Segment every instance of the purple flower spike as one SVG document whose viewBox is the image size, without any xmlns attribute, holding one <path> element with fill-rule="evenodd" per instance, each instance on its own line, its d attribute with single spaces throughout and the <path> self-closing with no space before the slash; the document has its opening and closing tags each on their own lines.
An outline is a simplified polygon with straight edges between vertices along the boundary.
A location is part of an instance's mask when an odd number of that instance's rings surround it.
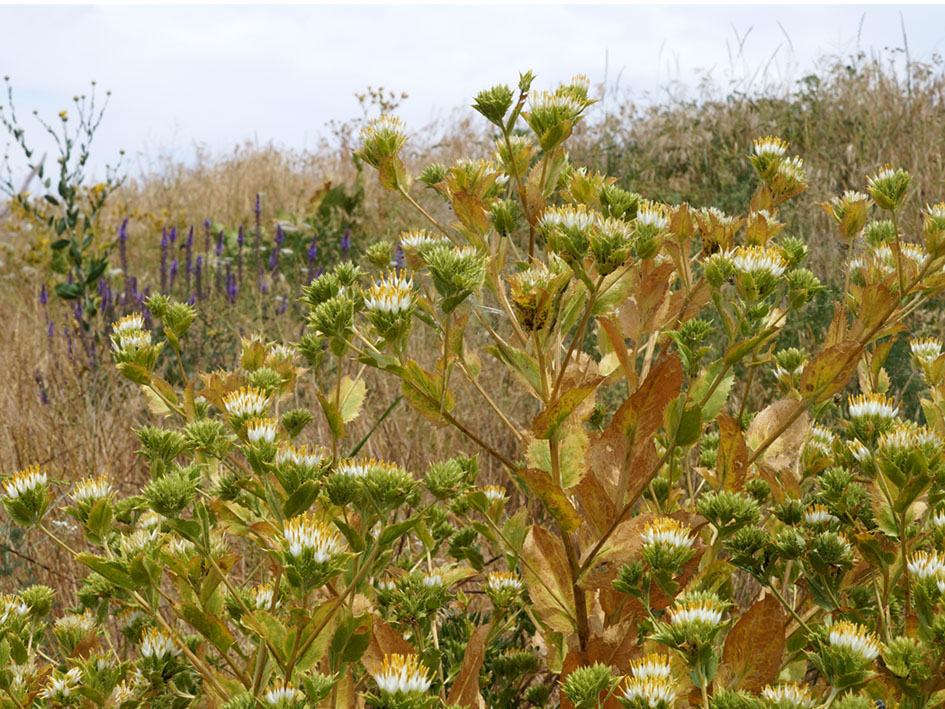
<svg viewBox="0 0 945 709">
<path fill-rule="evenodd" d="M 43 284 L 41 290 L 39 297 L 40 303 L 45 306 L 48 301 L 48 296 L 47 289 L 45 284 Z"/>
<path fill-rule="evenodd" d="M 307 255 L 310 266 L 316 259 L 318 255 L 317 235 L 313 235 L 312 240 L 307 250 Z"/>
<path fill-rule="evenodd" d="M 282 229 L 281 225 L 277 225 L 276 232 L 274 238 L 275 243 L 280 246 L 283 244 L 285 237 L 284 233 Z"/>
<path fill-rule="evenodd" d="M 178 234 L 176 225 L 172 226 L 168 234 L 170 243 L 176 243 L 177 238 Z"/>
<path fill-rule="evenodd" d="M 120 244 L 124 244 L 127 240 L 128 236 L 127 231 L 127 226 L 130 218 L 126 217 L 121 223 L 119 227 L 118 234 L 118 239 Z"/>
<path fill-rule="evenodd" d="M 261 215 L 261 202 L 259 193 L 257 193 L 255 199 L 254 213 L 258 221 Z"/>
<path fill-rule="evenodd" d="M 224 254 L 224 231 L 220 229 L 217 239 L 215 250 L 216 256 L 220 257 Z"/>
<path fill-rule="evenodd" d="M 340 244 L 341 254 L 343 258 L 347 256 L 347 254 L 351 247 L 351 242 L 350 229 L 346 229 L 341 239 Z"/>
<path fill-rule="evenodd" d="M 54 336 L 54 324 L 52 320 L 49 320 L 47 324 L 47 337 L 51 340 Z"/>
<path fill-rule="evenodd" d="M 199 301 L 202 297 L 202 281 L 203 259 L 202 255 L 198 255 L 196 260 L 195 269 L 195 282 L 196 296 Z"/>
<path fill-rule="evenodd" d="M 280 315 L 286 313 L 288 301 L 287 296 L 283 295 L 281 301 L 276 309 L 276 313 Z"/>
<path fill-rule="evenodd" d="M 274 270 L 278 266 L 279 258 L 279 249 L 278 245 L 274 245 L 271 251 L 269 258 L 268 264 L 270 271 Z"/>
<path fill-rule="evenodd" d="M 179 267 L 177 258 L 174 258 L 171 263 L 169 275 L 170 281 L 169 285 L 172 290 L 177 276 Z"/>
<path fill-rule="evenodd" d="M 208 253 L 210 249 L 211 235 L 211 223 L 210 219 L 204 219 L 203 225 L 205 232 L 205 240 L 204 251 Z"/>
</svg>

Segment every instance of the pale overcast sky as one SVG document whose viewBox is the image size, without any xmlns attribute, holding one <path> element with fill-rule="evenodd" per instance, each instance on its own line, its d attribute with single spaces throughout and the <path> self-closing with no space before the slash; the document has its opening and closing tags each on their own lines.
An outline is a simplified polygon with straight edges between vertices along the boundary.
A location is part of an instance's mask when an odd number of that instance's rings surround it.
<svg viewBox="0 0 945 709">
<path fill-rule="evenodd" d="M 95 79 L 114 93 L 96 147 L 97 164 L 113 158 L 121 146 L 127 150 L 131 168 L 162 152 L 187 160 L 196 141 L 218 152 L 248 138 L 301 149 L 314 147 L 329 120 L 344 120 L 360 114 L 353 94 L 370 84 L 410 93 L 399 113 L 415 130 L 432 118 L 467 103 L 477 90 L 499 82 L 514 84 L 520 71 L 530 68 L 538 74 L 536 87 L 549 87 L 576 73 L 586 73 L 594 83 L 604 79 L 606 52 L 609 78 L 638 95 L 657 95 L 672 81 L 693 85 L 700 71 L 710 70 L 719 81 L 748 76 L 767 65 L 769 76 L 800 79 L 822 54 L 903 47 L 902 17 L 912 58 L 926 61 L 945 50 L 945 9 L 940 6 L 821 5 L 721 6 L 496 6 L 1 6 L 0 11 L 0 73 L 12 76 L 20 115 L 32 127 L 31 109 L 52 117 Z M 741 38 L 744 53 L 735 60 Z"/>
</svg>

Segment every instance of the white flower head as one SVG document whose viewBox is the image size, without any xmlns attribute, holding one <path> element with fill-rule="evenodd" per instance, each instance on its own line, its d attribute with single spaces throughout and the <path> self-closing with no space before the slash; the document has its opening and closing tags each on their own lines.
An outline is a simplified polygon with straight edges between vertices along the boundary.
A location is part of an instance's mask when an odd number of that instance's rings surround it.
<svg viewBox="0 0 945 709">
<path fill-rule="evenodd" d="M 284 537 L 289 555 L 297 558 L 308 552 L 316 563 L 324 563 L 334 558 L 343 551 L 344 546 L 340 537 L 329 525 L 316 519 L 311 513 L 307 513 L 287 520 L 284 525 Z"/>
<path fill-rule="evenodd" d="M 276 437 L 278 428 L 278 421 L 271 418 L 254 418 L 248 422 L 246 428 L 247 437 L 251 443 L 258 443 L 262 441 L 269 443 L 273 443 Z"/>
<path fill-rule="evenodd" d="M 263 697 L 267 704 L 274 707 L 284 706 L 296 702 L 302 701 L 305 697 L 303 692 L 289 684 L 282 681 L 278 681 L 270 688 L 265 693 Z"/>
<path fill-rule="evenodd" d="M 672 706 L 676 697 L 676 685 L 670 678 L 658 675 L 644 677 L 634 676 L 626 680 L 623 691 L 623 698 L 626 702 L 636 705 L 644 705 L 656 709 L 661 709 Z"/>
<path fill-rule="evenodd" d="M 811 429 L 810 437 L 807 444 L 807 449 L 812 449 L 821 455 L 825 456 L 829 456 L 836 437 L 833 433 L 820 425 L 814 424 Z"/>
<path fill-rule="evenodd" d="M 487 580 L 487 587 L 491 590 L 499 592 L 508 590 L 517 591 L 522 590 L 523 584 L 520 578 L 516 574 L 505 572 L 493 572 L 488 575 Z"/>
<path fill-rule="evenodd" d="M 384 275 L 380 282 L 374 281 L 371 286 L 364 294 L 364 303 L 366 309 L 383 313 L 396 315 L 408 312 L 413 306 L 414 299 L 413 292 L 413 280 L 401 272 L 391 271 Z"/>
<path fill-rule="evenodd" d="M 445 586 L 445 580 L 441 573 L 434 571 L 425 573 L 421 581 L 423 586 L 429 588 L 437 588 Z"/>
<path fill-rule="evenodd" d="M 762 691 L 761 696 L 781 709 L 810 709 L 814 704 L 813 698 L 808 687 L 794 683 L 790 684 L 781 684 L 774 686 L 768 685 Z"/>
<path fill-rule="evenodd" d="M 863 626 L 847 621 L 838 621 L 831 626 L 829 636 L 830 645 L 834 647 L 848 649 L 865 660 L 873 661 L 879 655 L 882 649 L 881 644 L 874 634 L 866 630 Z"/>
<path fill-rule="evenodd" d="M 814 525 L 821 525 L 840 521 L 837 517 L 830 513 L 824 505 L 820 504 L 815 504 L 808 508 L 804 513 L 804 520 L 807 524 Z"/>
<path fill-rule="evenodd" d="M 670 517 L 659 517 L 654 521 L 647 524 L 641 536 L 645 546 L 652 546 L 657 545 L 671 549 L 690 549 L 694 542 L 690 527 Z"/>
<path fill-rule="evenodd" d="M 143 657 L 159 660 L 179 655 L 181 652 L 172 638 L 161 630 L 154 628 L 148 628 L 143 634 L 142 640 L 140 646 L 140 652 Z"/>
<path fill-rule="evenodd" d="M 913 339 L 910 343 L 910 350 L 913 356 L 922 363 L 929 365 L 941 356 L 943 347 L 942 341 L 934 338 L 922 338 L 920 339 Z"/>
<path fill-rule="evenodd" d="M 104 473 L 96 477 L 88 477 L 78 482 L 70 494 L 72 501 L 76 503 L 80 503 L 92 505 L 99 500 L 107 498 L 113 491 L 110 479 L 108 475 Z"/>
<path fill-rule="evenodd" d="M 778 250 L 773 247 L 766 248 L 761 246 L 737 247 L 732 256 L 732 261 L 736 271 L 752 275 L 761 274 L 766 274 L 776 278 L 782 276 L 786 269 L 786 263 Z"/>
<path fill-rule="evenodd" d="M 13 500 L 23 495 L 34 491 L 47 483 L 47 475 L 46 471 L 38 466 L 34 465 L 27 469 L 19 472 L 4 481 L 5 496 L 9 499 Z"/>
<path fill-rule="evenodd" d="M 783 157 L 786 153 L 787 147 L 787 143 L 778 137 L 771 136 L 767 136 L 753 141 L 752 151 L 754 155 L 761 157 Z"/>
<path fill-rule="evenodd" d="M 40 694 L 45 698 L 57 703 L 67 703 L 72 696 L 77 692 L 82 679 L 82 670 L 76 666 L 66 672 L 61 674 L 57 672 L 50 675 L 44 688 Z"/>
<path fill-rule="evenodd" d="M 429 690 L 432 680 L 426 667 L 422 665 L 417 655 L 409 655 L 392 654 L 384 656 L 382 663 L 374 668 L 371 673 L 381 693 L 391 695 L 419 693 L 424 693 Z"/>
<path fill-rule="evenodd" d="M 551 230 L 555 228 L 560 228 L 566 231 L 585 232 L 589 231 L 596 225 L 598 218 L 597 214 L 588 209 L 585 205 L 580 204 L 576 206 L 569 205 L 548 207 L 544 212 L 539 222 L 539 226 L 546 230 Z"/>
<path fill-rule="evenodd" d="M 884 420 L 892 420 L 898 415 L 899 409 L 885 395 L 877 393 L 863 394 L 850 398 L 848 411 L 851 418 L 874 418 Z"/>
<path fill-rule="evenodd" d="M 485 496 L 490 502 L 494 502 L 506 499 L 506 489 L 500 486 L 490 485 L 483 488 L 482 490 Z"/>
<path fill-rule="evenodd" d="M 260 389 L 253 387 L 242 387 L 239 389 L 231 392 L 223 398 L 223 404 L 226 412 L 235 417 L 263 417 L 268 410 L 269 399 Z"/>
<path fill-rule="evenodd" d="M 652 677 L 658 677 L 671 678 L 672 672 L 669 657 L 665 655 L 656 653 L 652 653 L 630 663 L 631 671 L 633 677 L 642 679 Z"/>
</svg>

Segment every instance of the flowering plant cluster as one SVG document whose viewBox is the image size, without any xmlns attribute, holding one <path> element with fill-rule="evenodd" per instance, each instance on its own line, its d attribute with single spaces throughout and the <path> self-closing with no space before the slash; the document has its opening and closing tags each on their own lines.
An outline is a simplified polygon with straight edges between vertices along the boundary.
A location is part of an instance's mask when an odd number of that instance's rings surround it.
<svg viewBox="0 0 945 709">
<path fill-rule="evenodd" d="M 900 229 L 911 179 L 903 169 L 881 168 L 864 186 L 825 203 L 847 259 L 831 325 L 811 350 L 779 346 L 780 336 L 825 287 L 805 265 L 807 245 L 791 232 L 783 209 L 808 188 L 803 161 L 778 137 L 761 138 L 745 149 L 759 182 L 744 215 L 647 200 L 605 175 L 572 165 L 566 143 L 593 103 L 585 77 L 539 92 L 530 74 L 480 93 L 473 107 L 497 129 L 493 155 L 428 167 L 414 179 L 399 156 L 409 139 L 403 122 L 386 115 L 365 126 L 358 155 L 425 223 L 368 251 L 369 266 L 342 261 L 303 288 L 308 328 L 293 345 L 244 338 L 237 367 L 189 378 L 180 358 L 196 310 L 158 295 L 146 303 L 160 336 L 138 315 L 116 322 L 111 340 L 118 369 L 143 389 L 163 424 L 138 430 L 151 478 L 136 496 L 120 497 L 113 482 L 96 474 L 73 487 L 67 511 L 80 524 L 83 540 L 61 538 L 48 524 L 57 482 L 38 466 L 6 478 L 3 504 L 12 519 L 56 540 L 89 570 L 75 605 L 46 627 L 53 599 L 42 586 L 6 598 L 0 626 L 0 703 L 6 705 L 373 707 L 789 708 L 941 705 L 945 698 L 945 357 L 941 341 L 908 335 L 910 315 L 945 289 L 945 205 L 927 207 L 918 235 Z M 432 426 L 451 427 L 506 470 L 505 486 L 477 484 L 478 458 L 462 454 L 419 471 L 364 456 L 347 434 L 367 395 L 366 367 L 398 381 L 406 402 Z M 904 339 L 927 390 L 918 404 L 924 421 L 910 420 L 883 367 L 893 347 Z M 307 369 L 320 371 L 316 409 L 303 407 L 296 388 Z M 507 435 L 500 443 L 476 427 L 470 409 L 487 410 Z M 515 384 L 522 405 L 503 408 L 495 384 L 504 369 Z M 176 355 L 181 385 L 173 386 L 156 372 L 158 359 Z M 434 335 L 436 349 L 415 347 L 421 328 Z M 314 440 L 316 416 L 330 435 Z M 431 193 L 421 204 L 415 179 Z"/>
</svg>

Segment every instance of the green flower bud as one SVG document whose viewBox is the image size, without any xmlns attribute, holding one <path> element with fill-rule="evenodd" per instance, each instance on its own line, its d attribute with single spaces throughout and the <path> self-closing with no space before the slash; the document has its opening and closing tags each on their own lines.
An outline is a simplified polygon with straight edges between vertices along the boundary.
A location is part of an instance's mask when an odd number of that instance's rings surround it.
<svg viewBox="0 0 945 709">
<path fill-rule="evenodd" d="M 172 303 L 166 310 L 162 318 L 165 328 L 171 332 L 176 338 L 180 338 L 187 332 L 196 316 L 196 309 L 188 303 Z"/>
<path fill-rule="evenodd" d="M 443 163 L 432 163 L 425 168 L 421 173 L 418 179 L 429 186 L 434 186 L 444 181 L 447 177 L 449 173 L 448 169 Z"/>
<path fill-rule="evenodd" d="M 370 245 L 366 252 L 366 256 L 369 262 L 379 269 L 385 269 L 390 267 L 392 262 L 392 246 L 391 242 L 385 241 L 379 241 Z"/>
<path fill-rule="evenodd" d="M 143 489 L 142 493 L 151 509 L 160 514 L 169 517 L 175 517 L 193 501 L 199 480 L 199 471 L 192 468 L 181 468 L 163 477 L 152 481 Z"/>
<path fill-rule="evenodd" d="M 493 226 L 497 233 L 503 236 L 509 236 L 517 227 L 518 221 L 523 214 L 520 205 L 518 201 L 509 199 L 510 200 L 498 200 L 490 206 L 490 216 Z"/>
<path fill-rule="evenodd" d="M 707 493 L 700 498 L 697 504 L 697 511 L 718 530 L 720 537 L 727 537 L 745 525 L 757 522 L 760 514 L 760 506 L 756 500 L 741 492 L 722 491 Z"/>
<path fill-rule="evenodd" d="M 791 308 L 798 309 L 812 300 L 817 293 L 824 289 L 818 278 L 809 270 L 801 268 L 789 272 L 787 277 L 788 289 L 788 300 Z"/>
<path fill-rule="evenodd" d="M 497 126 L 502 127 L 506 113 L 511 107 L 513 100 L 513 91 L 506 85 L 497 85 L 490 89 L 481 91 L 476 97 L 472 107 L 489 121 Z"/>
<path fill-rule="evenodd" d="M 30 616 L 35 619 L 45 617 L 50 612 L 51 606 L 55 593 L 50 587 L 42 585 L 32 585 L 20 591 L 19 596 L 28 607 Z"/>
<path fill-rule="evenodd" d="M 425 487 L 438 499 L 446 499 L 454 495 L 465 482 L 465 471 L 455 459 L 431 464 L 425 479 Z"/>
<path fill-rule="evenodd" d="M 604 217 L 630 221 L 636 217 L 638 208 L 643 202 L 643 198 L 639 194 L 625 190 L 611 184 L 602 186 L 598 194 L 601 211 Z"/>
<path fill-rule="evenodd" d="M 430 272 L 435 286 L 442 299 L 440 304 L 443 312 L 449 314 L 467 298 L 480 289 L 485 279 L 486 267 L 486 257 L 471 247 L 456 247 L 444 245 L 437 245 L 422 254 Z"/>
<path fill-rule="evenodd" d="M 876 248 L 890 243 L 895 240 L 895 226 L 893 220 L 878 220 L 869 223 L 865 228 L 863 234 L 864 241 L 873 248 Z"/>
<path fill-rule="evenodd" d="M 869 177 L 867 181 L 867 188 L 877 205 L 882 209 L 889 211 L 894 211 L 900 208 L 905 199 L 912 178 L 907 172 L 901 169 L 895 169 L 890 165 L 885 165 L 879 172 Z"/>
<path fill-rule="evenodd" d="M 311 422 L 313 417 L 310 411 L 304 408 L 299 408 L 285 412 L 280 419 L 282 425 L 287 432 L 290 438 L 294 438 Z"/>
<path fill-rule="evenodd" d="M 618 680 L 609 666 L 601 663 L 574 669 L 568 676 L 562 685 L 562 692 L 577 709 L 594 709 L 600 706 L 602 694 L 609 693 Z"/>
</svg>

